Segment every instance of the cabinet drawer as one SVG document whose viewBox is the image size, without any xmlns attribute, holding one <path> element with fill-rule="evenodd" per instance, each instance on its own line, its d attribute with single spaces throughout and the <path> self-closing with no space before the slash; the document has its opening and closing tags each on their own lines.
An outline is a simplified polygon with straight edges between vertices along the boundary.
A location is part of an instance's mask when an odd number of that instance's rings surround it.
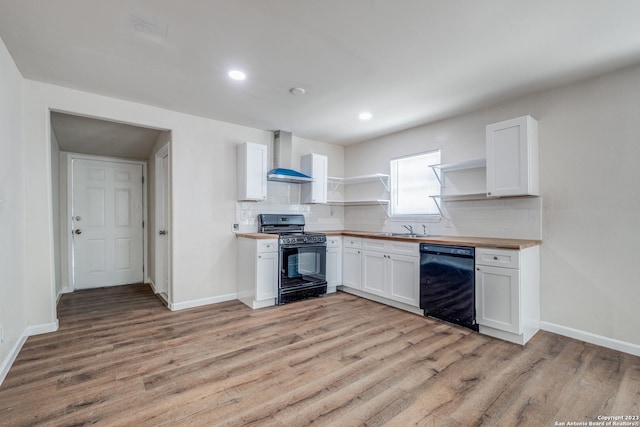
<svg viewBox="0 0 640 427">
<path fill-rule="evenodd" d="M 499 267 L 512 268 L 516 269 L 520 267 L 520 251 L 516 250 L 480 248 L 476 248 L 475 255 L 475 263 L 478 265 L 494 266 Z"/>
<path fill-rule="evenodd" d="M 363 249 L 371 250 L 380 252 L 391 253 L 400 255 L 415 256 L 419 256 L 419 245 L 416 243 L 405 242 L 383 239 L 363 239 L 363 243 L 362 245 Z"/>
<path fill-rule="evenodd" d="M 276 252 L 278 251 L 278 244 L 277 240 L 258 240 L 257 243 L 257 253 Z"/>
<path fill-rule="evenodd" d="M 327 237 L 327 247 L 330 248 L 338 248 L 342 246 L 342 237 L 330 236 L 332 237 Z"/>
<path fill-rule="evenodd" d="M 376 251 L 383 252 L 387 249 L 385 246 L 386 240 L 368 239 L 363 239 L 362 241 L 362 245 L 363 249 L 373 250 Z"/>
<path fill-rule="evenodd" d="M 344 235 L 343 246 L 346 248 L 361 248 L 362 246 L 362 239 L 357 237 L 345 236 Z"/>
<path fill-rule="evenodd" d="M 419 256 L 419 243 L 413 243 L 394 241 L 388 241 L 387 245 L 388 251 L 397 254 L 412 256 Z"/>
</svg>

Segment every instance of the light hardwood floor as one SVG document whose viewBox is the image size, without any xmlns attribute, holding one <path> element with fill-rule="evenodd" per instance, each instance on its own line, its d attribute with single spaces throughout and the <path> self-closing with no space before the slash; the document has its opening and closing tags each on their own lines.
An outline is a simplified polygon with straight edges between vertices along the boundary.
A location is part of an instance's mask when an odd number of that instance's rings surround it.
<svg viewBox="0 0 640 427">
<path fill-rule="evenodd" d="M 150 426 L 169 425 L 216 426 L 220 425 L 289 426 L 325 425 L 330 426 L 384 425 L 397 426 L 555 426 L 555 422 L 594 421 L 598 415 L 640 415 L 640 358 L 541 331 L 524 347 L 518 346 L 340 292 L 320 298 L 254 311 L 236 301 L 176 312 L 169 312 L 144 284 L 86 291 L 63 295 L 58 308 L 59 332 L 29 338 L 0 389 L 0 426 L 50 425 L 55 426 L 100 425 Z"/>
</svg>

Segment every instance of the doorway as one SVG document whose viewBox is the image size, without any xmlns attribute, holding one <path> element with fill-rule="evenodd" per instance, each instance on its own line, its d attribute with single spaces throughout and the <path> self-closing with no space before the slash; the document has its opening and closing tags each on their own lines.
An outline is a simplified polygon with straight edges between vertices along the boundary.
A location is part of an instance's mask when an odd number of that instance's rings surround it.
<svg viewBox="0 0 640 427">
<path fill-rule="evenodd" d="M 115 253 L 110 260 L 106 247 L 103 254 L 100 242 L 92 241 L 93 246 L 82 253 L 94 263 L 91 271 L 99 270 L 96 266 L 102 267 L 98 260 L 104 259 L 105 267 L 109 261 L 120 274 L 129 269 L 128 261 L 135 251 L 142 259 L 143 276 L 138 273 L 133 277 L 100 281 L 96 279 L 89 282 L 107 286 L 123 283 L 138 282 L 153 283 L 156 270 L 154 245 L 156 214 L 154 195 L 155 173 L 147 174 L 147 169 L 152 173 L 157 152 L 170 140 L 171 130 L 145 127 L 137 124 L 112 121 L 65 112 L 50 111 L 50 143 L 51 147 L 53 212 L 55 271 L 55 288 L 58 299 L 63 293 L 72 292 L 76 289 L 74 281 L 74 255 L 72 246 L 81 236 L 88 237 L 87 222 L 90 216 L 79 214 L 72 215 L 71 201 L 73 188 L 72 181 L 72 158 L 87 159 L 98 162 L 105 161 L 137 165 L 129 174 L 137 176 L 140 166 L 145 180 L 144 186 L 140 179 L 138 188 L 142 188 L 142 198 L 144 227 L 142 233 L 142 250 L 136 249 L 140 247 L 137 236 L 131 244 L 124 237 L 117 242 L 121 250 L 116 260 Z M 113 213 L 119 215 L 120 226 L 130 220 L 136 223 L 135 215 L 128 217 L 126 206 L 132 193 L 128 190 L 122 189 L 118 192 L 120 211 Z M 138 272 L 142 269 L 133 266 L 138 262 L 134 258 L 131 262 L 131 270 Z M 94 199 L 103 192 L 98 187 L 92 191 Z M 117 180 L 124 180 L 127 174 L 121 172 Z M 82 289 L 87 286 L 79 281 L 77 289 Z M 165 262 L 170 267 L 170 259 Z M 99 211 L 94 205 L 94 210 Z"/>
<path fill-rule="evenodd" d="M 153 284 L 155 293 L 163 299 L 167 305 L 171 301 L 169 281 L 170 283 L 170 258 L 169 251 L 171 238 L 170 227 L 170 160 L 169 153 L 170 141 L 165 146 L 158 151 L 155 156 L 155 222 L 154 247 L 154 257 L 155 267 Z"/>
<path fill-rule="evenodd" d="M 74 289 L 82 289 L 140 283 L 144 280 L 144 162 L 82 156 L 69 154 L 69 160 L 71 176 L 69 180 L 71 241 L 71 276 Z"/>
</svg>

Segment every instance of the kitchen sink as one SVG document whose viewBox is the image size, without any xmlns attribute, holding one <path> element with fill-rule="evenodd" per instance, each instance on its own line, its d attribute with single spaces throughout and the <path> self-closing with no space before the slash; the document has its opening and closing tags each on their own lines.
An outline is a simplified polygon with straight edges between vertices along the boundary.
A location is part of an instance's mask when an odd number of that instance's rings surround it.
<svg viewBox="0 0 640 427">
<path fill-rule="evenodd" d="M 383 232 L 379 232 L 381 233 L 372 233 L 377 236 L 396 237 L 400 237 L 419 238 L 424 238 L 429 237 L 431 236 L 426 234 L 406 233 L 405 233 Z"/>
</svg>

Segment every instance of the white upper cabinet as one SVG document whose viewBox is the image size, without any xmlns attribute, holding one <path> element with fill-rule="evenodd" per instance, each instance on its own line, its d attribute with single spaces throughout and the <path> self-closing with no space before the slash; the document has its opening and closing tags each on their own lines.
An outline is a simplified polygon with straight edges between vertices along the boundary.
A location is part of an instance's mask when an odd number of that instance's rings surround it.
<svg viewBox="0 0 640 427">
<path fill-rule="evenodd" d="M 237 200 L 246 201 L 261 201 L 267 199 L 267 145 L 246 142 L 237 146 Z"/>
<path fill-rule="evenodd" d="M 316 154 L 308 154 L 301 157 L 301 172 L 312 177 L 314 182 L 303 183 L 301 190 L 301 199 L 302 203 L 327 203 L 327 182 L 328 160 L 327 156 Z"/>
<path fill-rule="evenodd" d="M 486 127 L 486 150 L 487 196 L 494 197 L 532 195 L 539 196 L 538 179 L 538 122 L 530 116 L 526 116 L 491 124 Z"/>
</svg>

